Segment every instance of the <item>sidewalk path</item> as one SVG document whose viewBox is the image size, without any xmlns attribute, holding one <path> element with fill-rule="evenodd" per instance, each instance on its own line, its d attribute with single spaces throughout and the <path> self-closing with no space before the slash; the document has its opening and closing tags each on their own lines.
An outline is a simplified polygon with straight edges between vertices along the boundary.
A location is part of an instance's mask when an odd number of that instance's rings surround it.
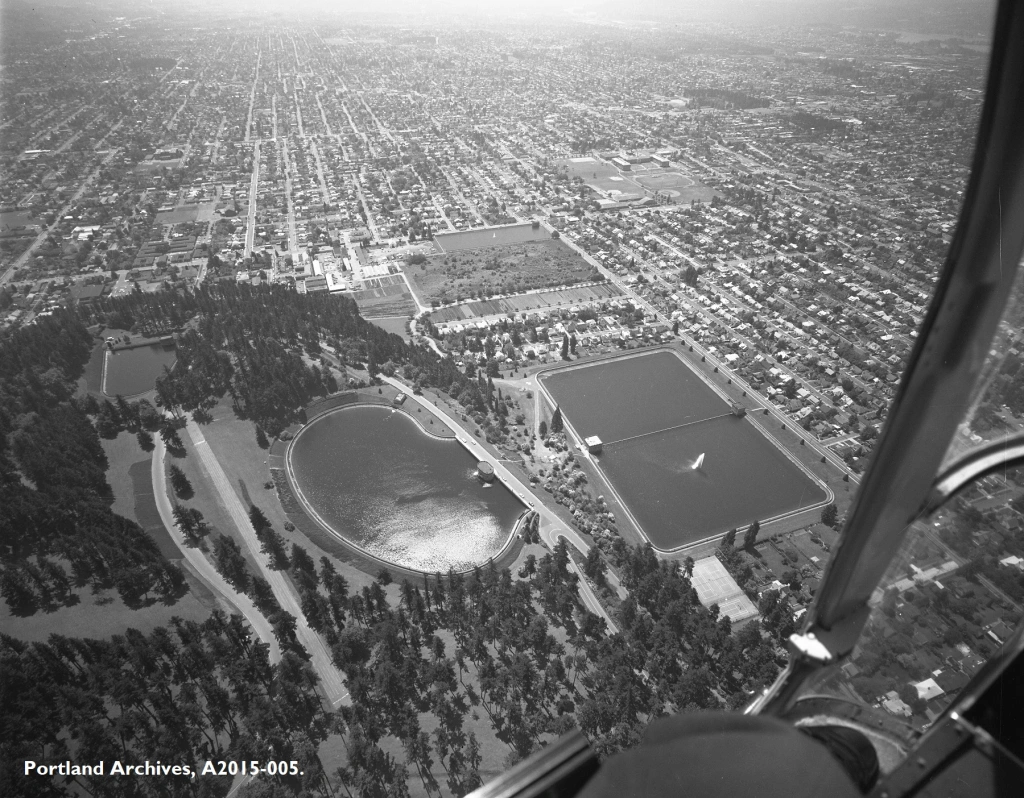
<svg viewBox="0 0 1024 798">
<path fill-rule="evenodd" d="M 249 520 L 248 514 L 234 490 L 224 470 L 205 439 L 199 426 L 189 419 L 186 428 L 196 453 L 214 488 L 218 491 L 223 505 L 232 519 L 255 561 L 259 563 L 263 578 L 268 581 L 281 607 L 293 615 L 296 621 L 296 637 L 310 655 L 312 665 L 320 679 L 320 684 L 333 708 L 349 701 L 349 695 L 342 676 L 333 663 L 329 650 L 323 641 L 307 624 L 298 599 L 287 582 L 283 573 L 269 568 L 265 556 L 260 552 L 261 545 Z"/>
<path fill-rule="evenodd" d="M 238 610 L 252 627 L 262 642 L 268 644 L 270 660 L 274 663 L 280 660 L 280 648 L 270 623 L 255 606 L 249 597 L 236 591 L 220 574 L 198 548 L 186 546 L 183 537 L 174 522 L 171 502 L 167 494 L 164 472 L 165 444 L 159 436 L 154 436 L 155 449 L 153 454 L 151 471 L 153 490 L 157 508 L 164 525 L 188 562 L 211 587 Z"/>
<path fill-rule="evenodd" d="M 459 423 L 450 412 L 439 403 L 435 405 L 414 394 L 408 386 L 395 379 L 380 375 L 380 379 L 403 391 L 411 400 L 423 404 L 432 412 L 442 417 L 455 433 L 457 438 L 477 460 L 489 463 L 494 469 L 496 477 L 522 501 L 540 515 L 539 533 L 546 546 L 553 551 L 559 537 L 563 537 L 585 556 L 591 548 L 574 529 L 567 527 L 566 523 L 544 504 L 543 498 L 479 443 Z M 610 633 L 615 634 L 619 629 L 600 603 L 581 573 L 578 588 L 581 599 L 590 611 L 604 618 L 608 624 Z M 575 564 L 570 562 L 570 567 L 575 570 Z M 624 590 L 618 585 L 621 594 Z"/>
</svg>

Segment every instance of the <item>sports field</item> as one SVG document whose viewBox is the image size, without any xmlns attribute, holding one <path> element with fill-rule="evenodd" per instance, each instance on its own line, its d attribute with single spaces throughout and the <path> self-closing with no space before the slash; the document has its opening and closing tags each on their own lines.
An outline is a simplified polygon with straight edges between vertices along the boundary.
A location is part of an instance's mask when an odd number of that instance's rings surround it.
<svg viewBox="0 0 1024 798">
<path fill-rule="evenodd" d="M 628 195 L 653 196 L 657 193 L 670 198 L 675 202 L 688 202 L 694 198 L 709 202 L 715 192 L 675 165 L 665 168 L 652 163 L 634 165 L 630 170 L 625 171 L 606 161 L 591 157 L 570 159 L 559 163 L 571 177 L 577 177 L 600 193 L 621 192 Z"/>
<path fill-rule="evenodd" d="M 696 374 L 675 351 L 662 349 L 596 363 L 553 370 L 541 376 L 542 386 L 557 405 L 577 439 L 597 435 L 604 443 L 603 452 L 593 459 L 652 544 L 661 551 L 673 550 L 760 520 L 764 521 L 823 503 L 829 498 L 827 491 L 760 430 L 751 419 L 734 416 L 728 403 Z"/>
<path fill-rule="evenodd" d="M 733 622 L 756 616 L 758 611 L 717 557 L 713 556 L 695 561 L 691 582 L 704 606 L 709 607 L 713 604 L 719 605 L 721 615 L 730 617 Z"/>
</svg>

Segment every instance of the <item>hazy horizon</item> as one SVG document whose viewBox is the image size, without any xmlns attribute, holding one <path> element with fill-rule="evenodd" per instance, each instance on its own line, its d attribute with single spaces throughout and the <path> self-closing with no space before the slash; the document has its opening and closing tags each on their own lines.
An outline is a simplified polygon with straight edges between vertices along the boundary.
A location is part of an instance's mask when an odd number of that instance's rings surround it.
<svg viewBox="0 0 1024 798">
<path fill-rule="evenodd" d="M 243 16 L 251 20 L 263 17 L 289 16 L 307 22 L 310 16 L 337 24 L 339 18 L 370 19 L 418 24 L 435 17 L 469 21 L 514 18 L 550 18 L 612 24 L 714 22 L 740 26 L 768 24 L 806 26 L 810 25 L 843 26 L 944 35 L 988 35 L 994 3 L 988 0 L 915 0 L 895 5 L 885 0 L 835 3 L 828 0 L 711 0 L 640 0 L 626 4 L 605 0 L 523 0 L 503 5 L 481 0 L 381 0 L 370 7 L 356 0 L 256 0 L 247 4 L 210 6 L 199 2 L 99 0 L 92 2 L 69 2 L 65 0 L 1 0 L 0 14 L 10 20 L 52 17 L 51 22 L 63 21 L 69 28 L 90 22 L 102 25 L 104 18 L 140 19 L 166 14 L 174 17 L 199 8 L 208 20 Z"/>
</svg>

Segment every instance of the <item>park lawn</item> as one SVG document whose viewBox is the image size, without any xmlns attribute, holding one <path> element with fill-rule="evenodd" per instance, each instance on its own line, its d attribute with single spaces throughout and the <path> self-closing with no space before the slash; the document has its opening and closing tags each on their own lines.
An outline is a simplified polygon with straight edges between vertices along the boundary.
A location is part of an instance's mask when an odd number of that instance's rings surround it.
<svg viewBox="0 0 1024 798">
<path fill-rule="evenodd" d="M 481 756 L 480 775 L 484 784 L 506 771 L 504 763 L 511 749 L 495 736 L 488 715 L 482 706 L 472 707 L 464 720 L 463 731 L 468 735 L 471 731 L 478 740 Z M 320 745 L 319 754 L 322 765 L 333 787 L 339 787 L 335 772 L 337 768 L 348 763 L 343 739 L 338 735 L 331 735 Z M 428 798 L 437 794 L 427 792 L 414 765 L 406 764 L 408 771 L 407 787 L 411 798 Z M 406 763 L 404 748 L 398 739 L 390 735 L 381 739 L 379 746 L 399 763 Z M 435 750 L 432 754 L 435 763 L 430 771 L 440 787 L 442 797 L 452 795 L 446 782 L 447 774 L 439 762 Z M 432 733 L 438 722 L 430 712 L 419 714 L 421 730 Z M 466 682 L 475 684 L 475 680 L 464 674 Z"/>
<path fill-rule="evenodd" d="M 798 533 L 787 533 L 779 536 L 778 546 L 785 552 L 795 552 L 798 560 L 794 563 L 781 553 L 772 544 L 762 545 L 757 548 L 763 563 L 774 572 L 777 579 L 787 570 L 799 571 L 804 565 L 815 565 L 810 560 L 806 551 L 796 544 L 796 539 L 806 534 L 802 532 Z M 818 566 L 823 567 L 825 560 L 821 556 L 822 549 L 818 548 L 818 553 L 811 556 L 818 556 L 821 561 Z"/>
<path fill-rule="evenodd" d="M 107 480 L 111 487 L 114 497 L 112 508 L 115 513 L 138 522 L 135 512 L 135 496 L 133 483 L 128 470 L 135 464 L 144 461 L 151 461 L 152 453 L 143 451 L 134 432 L 122 431 L 114 439 L 99 438 L 108 461 Z"/>
<path fill-rule="evenodd" d="M 248 551 L 247 545 L 239 534 L 231 517 L 222 503 L 218 493 L 209 481 L 187 433 L 181 430 L 179 436 L 184 446 L 186 454 L 182 457 L 176 457 L 169 452 L 165 456 L 165 488 L 172 504 L 176 502 L 187 507 L 194 507 L 202 513 L 210 531 L 204 541 L 204 553 L 212 563 L 213 540 L 217 534 L 223 534 L 234 539 L 239 544 L 250 571 L 254 573 L 260 573 L 258 565 Z M 178 466 L 185 474 L 192 486 L 193 496 L 187 499 L 177 498 L 171 486 L 169 476 L 171 464 Z M 205 435 L 207 429 L 205 425 L 202 428 Z"/>
<path fill-rule="evenodd" d="M 0 632 L 27 642 L 44 642 L 53 634 L 77 638 L 107 639 L 132 627 L 146 634 L 159 626 L 166 626 L 174 616 L 200 623 L 209 617 L 215 600 L 208 588 L 183 564 L 189 589 L 187 593 L 170 603 L 160 601 L 135 609 L 126 606 L 113 588 L 94 593 L 89 588 L 77 589 L 78 604 L 59 607 L 52 611 L 39 610 L 29 616 L 16 616 L 11 614 L 6 602 L 0 602 Z"/>
<path fill-rule="evenodd" d="M 167 624 L 175 616 L 200 622 L 206 619 L 216 604 L 215 597 L 181 560 L 172 557 L 184 570 L 189 589 L 184 595 L 170 602 L 157 601 L 134 609 L 125 605 L 113 588 L 97 591 L 79 589 L 75 591 L 79 603 L 60 607 L 50 611 L 40 610 L 28 616 L 13 616 L 5 603 L 0 604 L 0 628 L 5 633 L 26 641 L 45 641 L 51 634 L 104 639 L 133 627 L 145 632 Z M 113 512 L 139 523 L 135 511 L 135 493 L 129 470 L 134 464 L 150 461 L 151 454 L 141 449 L 134 433 L 122 431 L 115 439 L 99 439 L 108 460 L 107 479 L 114 495 Z"/>
<path fill-rule="evenodd" d="M 409 320 L 408 315 L 401 315 L 399 316 L 376 317 L 371 319 L 373 324 L 390 333 L 396 334 L 404 338 L 408 338 L 408 326 Z"/>
</svg>

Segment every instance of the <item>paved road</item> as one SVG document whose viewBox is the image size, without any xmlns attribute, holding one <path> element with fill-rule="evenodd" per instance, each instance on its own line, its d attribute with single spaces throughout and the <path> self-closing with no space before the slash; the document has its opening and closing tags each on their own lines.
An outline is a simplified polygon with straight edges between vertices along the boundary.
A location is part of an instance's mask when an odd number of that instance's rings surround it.
<svg viewBox="0 0 1024 798">
<path fill-rule="evenodd" d="M 249 597 L 236 591 L 216 570 L 212 564 L 199 549 L 185 545 L 183 536 L 174 523 L 171 501 L 167 494 L 164 468 L 165 448 L 163 440 L 158 436 L 154 436 L 155 449 L 153 454 L 151 474 L 154 495 L 158 511 L 165 526 L 184 557 L 208 584 L 225 599 L 235 606 L 252 627 L 260 639 L 269 646 L 271 662 L 277 662 L 281 655 L 280 648 L 270 623 L 255 606 Z"/>
<path fill-rule="evenodd" d="M 254 242 L 258 196 L 258 189 L 260 166 L 260 156 L 261 142 L 257 141 L 254 146 L 252 171 L 249 194 L 249 203 L 247 211 L 247 221 L 244 250 L 244 258 L 250 258 L 252 253 Z"/>
<path fill-rule="evenodd" d="M 542 499 L 501 461 L 474 440 L 472 435 L 464 430 L 461 425 L 450 412 L 439 404 L 434 405 L 420 397 L 413 395 L 409 387 L 394 379 L 381 375 L 381 379 L 408 394 L 411 400 L 422 404 L 432 412 L 441 416 L 456 433 L 457 437 L 477 460 L 491 463 L 497 477 L 518 497 L 532 508 L 541 518 L 539 530 L 542 539 L 549 549 L 554 549 L 558 537 L 563 537 L 585 555 L 591 547 L 558 516 L 543 503 Z M 605 619 L 613 633 L 619 629 L 601 605 L 593 591 L 580 574 L 579 595 L 589 610 Z"/>
<path fill-rule="evenodd" d="M 9 281 L 15 272 L 25 266 L 36 250 L 59 225 L 97 178 L 102 170 L 120 150 L 115 148 L 104 158 L 100 165 L 93 170 L 80 185 L 72 197 L 56 215 L 55 220 L 52 224 L 42 229 L 30 245 L 0 277 L 0 286 Z"/>
<path fill-rule="evenodd" d="M 322 689 L 333 707 L 349 702 L 349 695 L 342 676 L 332 662 L 330 653 L 325 643 L 306 623 L 299 601 L 287 582 L 283 573 L 269 568 L 265 557 L 260 551 L 261 545 L 249 520 L 247 512 L 234 490 L 227 475 L 205 439 L 201 430 L 193 421 L 189 420 L 186 429 L 201 463 L 211 482 L 220 495 L 221 501 L 262 572 L 262 576 L 268 581 L 281 607 L 293 615 L 296 620 L 296 636 L 311 657 L 311 664 L 319 676 Z"/>
</svg>

